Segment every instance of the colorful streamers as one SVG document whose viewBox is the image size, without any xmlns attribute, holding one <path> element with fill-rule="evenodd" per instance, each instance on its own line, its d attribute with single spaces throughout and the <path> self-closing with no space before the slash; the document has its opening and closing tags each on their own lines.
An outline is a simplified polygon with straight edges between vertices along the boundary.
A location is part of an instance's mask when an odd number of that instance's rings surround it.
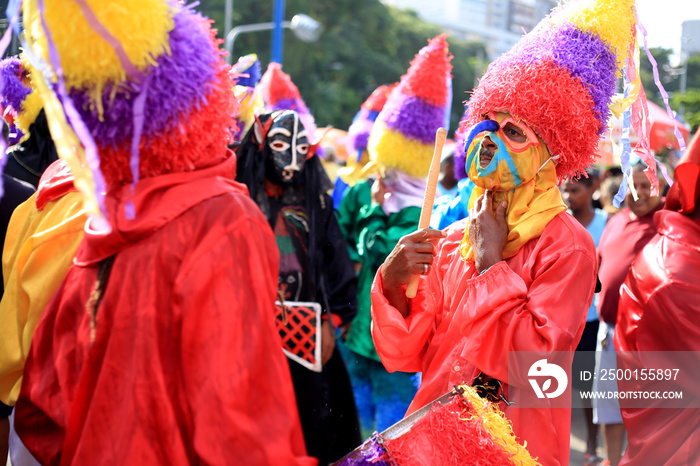
<svg viewBox="0 0 700 466">
<path fill-rule="evenodd" d="M 133 112 L 133 122 L 134 130 L 131 148 L 131 155 L 130 166 L 133 179 L 131 186 L 131 192 L 133 196 L 136 185 L 139 179 L 139 148 L 145 115 L 144 108 L 148 92 L 150 81 L 150 75 L 142 84 L 142 88 L 138 95 L 134 101 Z M 129 201 L 125 206 L 127 219 L 135 219 L 135 208 L 133 202 Z"/>
<path fill-rule="evenodd" d="M 629 137 L 630 133 L 632 109 L 630 105 L 625 111 L 623 117 L 623 123 L 621 139 L 622 151 L 620 158 L 623 175 L 623 180 L 620 185 L 618 192 L 614 197 L 613 202 L 614 206 L 619 208 L 626 195 L 629 186 L 635 199 L 637 199 L 637 195 L 632 183 L 630 162 L 631 146 Z M 626 67 L 623 68 L 624 92 L 624 96 L 627 97 L 630 91 L 630 82 Z"/>
<path fill-rule="evenodd" d="M 629 162 L 629 126 L 634 127 L 641 140 L 635 149 L 647 166 L 645 172 L 652 185 L 651 196 L 659 196 L 659 184 L 656 169 L 658 165 L 669 186 L 673 184 L 664 165 L 658 162 L 652 155 L 649 146 L 649 137 L 650 127 L 646 97 L 644 90 L 639 82 L 639 50 L 635 39 L 631 45 L 628 63 L 629 68 L 624 72 L 625 86 L 625 96 L 621 102 L 628 103 L 632 100 L 631 107 L 625 111 L 623 122 L 623 152 L 621 158 L 621 162 L 624 178 L 619 190 L 612 203 L 618 208 L 625 197 L 628 187 L 636 201 L 638 197 L 632 182 L 631 169 Z M 646 39 L 647 33 L 637 14 L 637 24 L 642 35 L 647 57 L 652 65 L 654 80 L 663 98 L 667 113 L 674 122 L 674 134 L 678 142 L 681 151 L 685 151 L 686 146 L 677 124 L 675 116 L 669 105 L 669 97 L 659 78 L 658 65 L 650 51 Z"/>
<path fill-rule="evenodd" d="M 51 32 L 47 27 L 43 15 L 44 0 L 38 0 L 38 10 L 49 50 L 49 61 L 55 72 L 57 80 L 55 84 L 56 93 L 51 93 L 43 76 L 38 76 L 37 83 L 39 89 L 45 100 L 45 109 L 50 130 L 60 157 L 67 161 L 75 177 L 75 187 L 86 196 L 86 208 L 93 218 L 93 228 L 106 232 L 111 231 L 111 227 L 105 215 L 104 202 L 105 185 L 99 167 L 99 159 L 95 143 L 66 92 L 63 77 L 63 72 L 57 52 L 51 39 Z M 84 170 L 80 159 L 84 159 L 87 163 L 90 170 Z"/>
<path fill-rule="evenodd" d="M 53 67 L 57 80 L 55 87 L 56 93 L 63 106 L 66 116 L 73 130 L 80 141 L 84 149 L 85 158 L 92 173 L 94 189 L 89 193 L 96 198 L 99 210 L 92 212 L 93 215 L 98 216 L 102 215 L 106 221 L 106 212 L 104 206 L 104 195 L 106 191 L 103 178 L 99 168 L 99 159 L 96 146 L 92 136 L 85 126 L 72 101 L 66 91 L 63 70 L 57 51 L 51 39 L 51 33 L 48 28 L 44 16 L 44 0 L 38 0 L 38 6 L 42 24 L 49 48 L 49 64 Z M 105 227 L 107 222 L 97 222 Z"/>
<path fill-rule="evenodd" d="M 669 96 L 659 78 L 658 67 L 657 63 L 650 51 L 647 42 L 647 32 L 637 16 L 637 23 L 642 35 L 646 53 L 648 58 L 652 65 L 654 81 L 663 97 L 667 113 L 674 121 L 674 134 L 678 141 L 681 153 L 685 151 L 686 147 L 685 142 L 677 126 L 675 116 L 669 105 Z"/>
<path fill-rule="evenodd" d="M 656 168 L 649 144 L 650 132 L 650 128 L 649 113 L 645 90 L 640 88 L 638 99 L 632 105 L 631 123 L 639 138 L 638 142 L 633 151 L 644 161 L 647 166 L 645 170 L 648 178 L 651 182 L 651 195 L 654 196 L 658 195 L 659 186 L 656 174 Z M 639 49 L 635 38 L 630 47 L 627 72 L 631 82 L 639 79 Z"/>
</svg>

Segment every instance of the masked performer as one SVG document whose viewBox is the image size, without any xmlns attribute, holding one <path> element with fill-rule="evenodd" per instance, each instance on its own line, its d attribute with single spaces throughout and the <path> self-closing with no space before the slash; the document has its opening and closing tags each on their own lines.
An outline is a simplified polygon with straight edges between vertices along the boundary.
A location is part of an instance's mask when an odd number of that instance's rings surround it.
<svg viewBox="0 0 700 466">
<path fill-rule="evenodd" d="M 315 464 L 306 455 L 289 372 L 274 324 L 278 255 L 269 226 L 241 184 L 234 182 L 235 158 L 227 149 L 235 110 L 229 75 L 208 20 L 178 3 L 160 0 L 114 3 L 28 0 L 23 5 L 27 44 L 42 67 L 60 66 L 55 89 L 86 144 L 95 141 L 100 167 L 91 174 L 99 194 L 100 174 L 104 176 L 104 212 L 109 225 L 91 216 L 74 262 L 38 324 L 28 357 L 16 410 L 18 435 L 40 464 L 230 464 L 232 457 L 246 464 Z M 55 97 L 46 87 L 47 117 L 56 138 L 69 134 Z M 65 139 L 55 141 L 60 153 L 65 153 Z M 76 176 L 75 186 L 85 186 L 86 179 Z"/>
<path fill-rule="evenodd" d="M 18 207 L 12 215 L 7 233 L 8 249 L 3 251 L 3 275 L 5 282 L 5 292 L 0 303 L 0 320 L 3 333 L 0 345 L 0 399 L 12 406 L 16 403 L 22 382 L 22 374 L 35 329 L 49 301 L 69 270 L 83 237 L 86 214 L 82 196 L 74 186 L 74 179 L 65 161 L 58 159 L 43 172 L 36 194 Z M 26 464 L 26 450 L 13 432 L 10 443 L 13 463 Z"/>
<path fill-rule="evenodd" d="M 346 166 L 338 170 L 338 175 L 332 196 L 339 224 L 347 243 L 350 256 L 355 266 L 356 271 L 360 271 L 361 263 L 357 247 L 357 239 L 360 233 L 358 219 L 360 209 L 366 205 L 371 204 L 371 188 L 375 178 L 372 174 L 365 171 L 365 167 L 369 161 L 369 156 L 367 152 L 367 144 L 372 127 L 392 90 L 397 84 L 389 86 L 385 85 L 377 87 L 363 104 L 361 110 L 356 114 L 350 127 L 346 139 L 348 157 Z"/>
<path fill-rule="evenodd" d="M 348 243 L 355 245 L 356 254 L 361 265 L 358 276 L 358 313 L 347 335 L 345 345 L 350 351 L 346 357 L 364 433 L 368 435 L 374 430 L 382 431 L 402 418 L 415 392 L 415 384 L 410 373 L 389 373 L 380 362 L 371 337 L 371 287 L 376 271 L 401 237 L 417 228 L 437 129 L 445 124 L 450 112 L 451 88 L 451 60 L 445 35 L 439 35 L 419 52 L 399 84 L 392 92 L 372 128 L 367 146 L 371 162 L 363 170 L 376 175 L 374 181 L 360 181 L 348 190 L 339 212 L 343 224 L 351 226 Z M 352 207 L 364 194 L 371 199 L 354 213 Z"/>
<path fill-rule="evenodd" d="M 466 125 L 467 174 L 475 185 L 470 200 L 469 219 L 458 222 L 444 231 L 422 230 L 403 237 L 376 275 L 372 297 L 373 337 L 381 360 L 389 370 L 422 371 L 423 379 L 409 414 L 463 382 L 493 388 L 488 398 L 515 401 L 534 392 L 527 380 L 528 371 L 509 373 L 509 355 L 525 352 L 573 352 L 581 336 L 596 282 L 596 253 L 590 235 L 566 210 L 557 186 L 558 180 L 579 174 L 594 160 L 599 135 L 604 132 L 620 68 L 628 50 L 634 50 L 634 1 L 586 1 L 564 4 L 508 52 L 492 64 L 471 97 Z M 554 398 L 545 397 L 540 408 L 515 407 L 499 402 L 519 439 L 542 464 L 569 464 L 570 402 L 565 399 L 559 409 Z M 407 301 L 404 290 L 411 277 L 421 274 L 416 298 Z"/>
<path fill-rule="evenodd" d="M 30 75 L 25 65 L 26 58 L 11 57 L 0 62 L 0 77 L 3 81 L 3 89 L 2 104 L 6 119 L 11 120 L 14 132 L 21 136 L 7 151 L 7 161 L 3 170 L 5 174 L 27 182 L 37 188 L 41 175 L 51 163 L 57 160 L 58 156 L 50 134 L 43 103 L 38 91 L 31 83 Z"/>
<path fill-rule="evenodd" d="M 363 104 L 355 116 L 346 136 L 346 148 L 348 155 L 345 167 L 339 169 L 332 196 L 335 209 L 339 208 L 347 190 L 366 179 L 368 175 L 364 169 L 369 160 L 367 149 L 368 138 L 375 121 L 385 104 L 392 90 L 397 84 L 382 85 L 375 89 Z M 361 191 L 369 193 L 369 189 Z M 362 197 L 369 199 L 368 195 Z"/>
<path fill-rule="evenodd" d="M 237 129 L 233 134 L 233 140 L 239 142 L 251 127 L 253 123 L 256 114 L 262 113 L 264 103 L 261 94 L 257 88 L 258 83 L 261 77 L 261 70 L 260 63 L 256 54 L 251 54 L 240 57 L 233 67 L 231 72 L 234 78 L 236 84 L 233 89 L 234 95 L 239 104 L 239 110 L 236 119 Z"/>
<path fill-rule="evenodd" d="M 293 360 L 289 361 L 308 452 L 325 464 L 338 459 L 359 443 L 360 435 L 352 391 L 344 363 L 335 344 L 335 327 L 343 327 L 351 321 L 356 311 L 356 279 L 346 246 L 334 215 L 331 198 L 326 193 L 330 184 L 298 113 L 291 110 L 279 110 L 260 116 L 237 149 L 238 164 L 237 179 L 247 185 L 251 195 L 273 228 L 280 254 L 279 289 L 286 306 L 293 307 L 302 302 L 319 303 L 322 310 L 321 340 L 322 348 L 320 373 Z"/>
<path fill-rule="evenodd" d="M 34 330 L 49 300 L 67 272 L 82 238 L 86 215 L 81 196 L 74 187 L 73 177 L 65 161 L 56 160 L 43 171 L 36 195 L 15 210 L 7 228 L 7 250 L 3 250 L 3 275 L 6 292 L 0 305 L 0 319 L 4 333 L 0 342 L 0 400 L 11 405 L 15 404 L 20 389 L 24 364 Z M 0 62 L 4 83 L 3 103 L 7 102 L 8 112 L 27 132 L 25 140 L 32 140 L 35 147 L 44 147 L 56 157 L 56 149 L 48 131 L 44 111 L 39 112 L 45 131 L 36 122 L 26 127 L 34 112 L 42 109 L 38 90 L 31 85 L 29 75 L 22 62 L 27 57 L 13 57 Z M 3 72 L 7 69 L 14 70 L 15 79 Z"/>
</svg>

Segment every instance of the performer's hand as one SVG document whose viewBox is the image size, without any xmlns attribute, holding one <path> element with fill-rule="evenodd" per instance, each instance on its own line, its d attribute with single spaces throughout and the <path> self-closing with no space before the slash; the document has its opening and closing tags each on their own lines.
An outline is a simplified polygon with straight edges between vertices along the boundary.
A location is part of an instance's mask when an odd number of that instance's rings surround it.
<svg viewBox="0 0 700 466">
<path fill-rule="evenodd" d="M 321 338 L 322 344 L 322 364 L 324 365 L 328 362 L 332 355 L 335 348 L 336 341 L 335 340 L 335 333 L 331 323 L 327 320 L 322 321 L 322 329 L 321 327 L 322 334 Z"/>
<path fill-rule="evenodd" d="M 384 294 L 393 306 L 399 310 L 405 317 L 408 313 L 408 308 L 404 292 L 402 287 L 408 283 L 413 276 L 430 273 L 436 250 L 435 243 L 447 235 L 442 230 L 434 230 L 425 228 L 402 237 L 382 265 L 381 270 L 384 286 Z"/>
<path fill-rule="evenodd" d="M 386 186 L 381 177 L 377 177 L 372 186 L 371 191 L 372 204 L 384 205 L 383 204 L 385 200 L 386 196 L 389 192 Z"/>
<path fill-rule="evenodd" d="M 486 191 L 486 193 L 478 198 L 469 213 L 469 237 L 474 251 L 476 268 L 479 273 L 502 260 L 502 252 L 507 240 L 508 230 L 506 218 L 507 201 L 501 201 L 494 214 L 492 203 L 493 196 L 491 191 Z"/>
</svg>

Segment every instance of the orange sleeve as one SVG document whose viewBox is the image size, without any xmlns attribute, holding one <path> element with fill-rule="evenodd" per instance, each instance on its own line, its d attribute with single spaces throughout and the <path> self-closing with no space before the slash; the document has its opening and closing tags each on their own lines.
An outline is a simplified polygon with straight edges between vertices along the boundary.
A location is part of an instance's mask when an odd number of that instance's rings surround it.
<svg viewBox="0 0 700 466">
<path fill-rule="evenodd" d="M 416 297 L 411 300 L 409 314 L 405 319 L 398 310 L 391 305 L 383 293 L 383 282 L 380 268 L 375 276 L 372 288 L 372 333 L 375 346 L 382 362 L 388 371 L 422 372 L 422 359 L 427 345 L 435 330 L 435 310 L 442 307 L 440 303 L 441 292 L 437 282 L 428 290 L 431 285 L 426 277 L 420 277 Z M 435 277 L 434 273 L 427 277 Z"/>
<path fill-rule="evenodd" d="M 536 267 L 532 270 L 533 282 L 529 285 L 503 261 L 493 266 L 481 275 L 469 282 L 468 292 L 473 294 L 475 307 L 458 309 L 454 318 L 460 320 L 461 334 L 469 336 L 463 351 L 463 356 L 481 370 L 493 377 L 511 384 L 528 386 L 528 382 L 508 380 L 508 352 L 523 351 L 573 351 L 579 339 L 585 322 L 586 312 L 593 295 L 595 284 L 596 262 L 593 256 L 581 250 L 575 249 L 568 252 L 542 250 Z"/>
</svg>

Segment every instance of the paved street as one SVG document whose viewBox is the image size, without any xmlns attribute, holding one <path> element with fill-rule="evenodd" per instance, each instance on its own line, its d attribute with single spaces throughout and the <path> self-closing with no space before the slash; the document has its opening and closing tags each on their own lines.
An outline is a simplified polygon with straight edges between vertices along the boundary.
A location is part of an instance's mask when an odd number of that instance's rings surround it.
<svg viewBox="0 0 700 466">
<path fill-rule="evenodd" d="M 570 466 L 581 466 L 583 463 L 583 459 L 586 447 L 586 429 L 584 413 L 581 407 L 580 401 L 576 400 L 574 403 L 574 409 L 572 409 L 572 422 L 570 440 L 571 444 L 570 451 Z M 598 445 L 597 456 L 604 457 L 602 434 L 599 430 L 598 439 Z"/>
</svg>

